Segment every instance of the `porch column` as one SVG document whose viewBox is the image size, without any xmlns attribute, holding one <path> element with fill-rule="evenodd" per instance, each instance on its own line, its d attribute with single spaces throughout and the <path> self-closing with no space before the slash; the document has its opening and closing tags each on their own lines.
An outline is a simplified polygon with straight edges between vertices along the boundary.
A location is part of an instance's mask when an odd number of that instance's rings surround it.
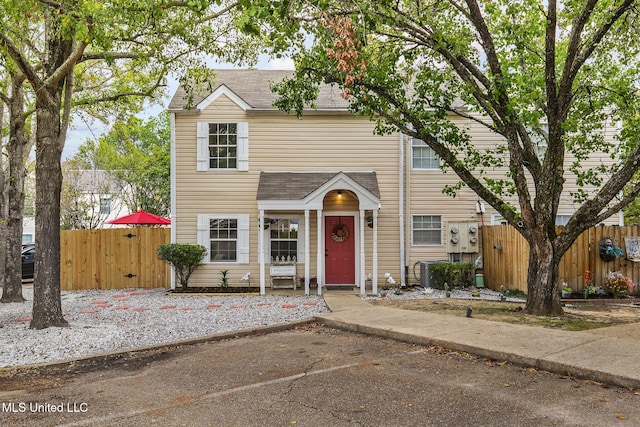
<svg viewBox="0 0 640 427">
<path fill-rule="evenodd" d="M 374 209 L 372 213 L 373 215 L 373 239 L 372 268 L 372 295 L 378 295 L 377 284 L 378 256 L 378 210 Z"/>
<path fill-rule="evenodd" d="M 322 252 L 323 246 L 322 242 L 323 242 L 322 212 L 322 209 L 318 209 L 316 213 L 317 215 L 317 280 L 317 294 L 322 296 L 322 286 L 324 283 L 324 278 L 322 272 L 323 267 L 324 263 L 324 257 Z"/>
<path fill-rule="evenodd" d="M 305 233 L 304 240 L 305 244 L 304 251 L 304 275 L 305 279 L 304 283 L 305 289 L 305 295 L 310 295 L 310 218 L 309 211 L 307 208 L 304 212 L 304 221 Z"/>
<path fill-rule="evenodd" d="M 359 280 L 360 294 L 363 295 L 365 294 L 365 281 L 366 277 L 365 270 L 365 236 L 364 232 L 365 222 L 365 210 L 360 208 L 360 223 L 359 221 L 360 229 L 360 269 Z"/>
<path fill-rule="evenodd" d="M 265 265 L 264 252 L 264 225 L 265 219 L 264 214 L 264 210 L 259 210 L 259 219 L 258 242 L 259 265 L 260 287 L 260 295 L 265 295 L 265 278 L 264 269 Z"/>
</svg>

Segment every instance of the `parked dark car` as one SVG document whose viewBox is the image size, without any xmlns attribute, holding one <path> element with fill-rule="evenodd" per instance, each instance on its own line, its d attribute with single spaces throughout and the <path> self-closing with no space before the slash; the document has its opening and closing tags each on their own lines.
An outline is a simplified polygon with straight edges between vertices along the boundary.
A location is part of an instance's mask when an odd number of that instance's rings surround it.
<svg viewBox="0 0 640 427">
<path fill-rule="evenodd" d="M 31 278 L 35 277 L 34 276 L 35 247 L 34 242 L 29 244 L 23 244 L 21 253 L 22 257 L 22 279 Z"/>
</svg>

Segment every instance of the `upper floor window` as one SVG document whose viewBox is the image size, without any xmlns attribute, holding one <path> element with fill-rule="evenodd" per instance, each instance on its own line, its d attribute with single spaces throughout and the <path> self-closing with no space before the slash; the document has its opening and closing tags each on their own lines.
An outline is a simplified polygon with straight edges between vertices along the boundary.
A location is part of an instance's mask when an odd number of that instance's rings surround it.
<svg viewBox="0 0 640 427">
<path fill-rule="evenodd" d="M 271 220 L 269 228 L 270 240 L 271 259 L 280 261 L 297 259 L 298 255 L 298 242 L 299 224 L 297 219 L 276 219 Z"/>
<path fill-rule="evenodd" d="M 237 125 L 234 123 L 209 123 L 209 148 L 210 168 L 215 169 L 229 169 L 236 168 L 237 154 Z"/>
<path fill-rule="evenodd" d="M 111 213 L 111 200 L 112 199 L 104 197 L 100 198 L 100 214 L 103 215 L 107 215 Z"/>
<path fill-rule="evenodd" d="M 435 151 L 431 148 L 422 140 L 413 138 L 412 141 L 412 169 L 423 169 L 432 170 L 440 168 L 440 160 Z"/>
<path fill-rule="evenodd" d="M 212 123 L 198 122 L 197 127 L 197 170 L 200 171 L 225 169 L 248 170 L 248 122 L 228 123 Z"/>
<path fill-rule="evenodd" d="M 442 245 L 442 215 L 413 215 L 413 245 Z"/>
<path fill-rule="evenodd" d="M 549 133 L 549 127 L 547 123 L 541 123 L 537 128 L 533 129 L 528 129 L 529 133 L 533 146 L 538 158 L 543 161 L 546 154 L 547 148 L 547 140 Z"/>
</svg>

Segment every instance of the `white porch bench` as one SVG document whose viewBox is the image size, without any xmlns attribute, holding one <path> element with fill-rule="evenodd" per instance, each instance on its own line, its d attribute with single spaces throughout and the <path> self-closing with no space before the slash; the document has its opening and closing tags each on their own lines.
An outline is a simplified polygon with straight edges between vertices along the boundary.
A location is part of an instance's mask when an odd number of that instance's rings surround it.
<svg viewBox="0 0 640 427">
<path fill-rule="evenodd" d="M 270 264 L 271 289 L 284 288 L 291 288 L 296 291 L 296 284 L 297 280 L 296 273 L 296 265 L 294 260 L 293 262 Z M 278 283 L 279 280 L 285 283 Z"/>
</svg>

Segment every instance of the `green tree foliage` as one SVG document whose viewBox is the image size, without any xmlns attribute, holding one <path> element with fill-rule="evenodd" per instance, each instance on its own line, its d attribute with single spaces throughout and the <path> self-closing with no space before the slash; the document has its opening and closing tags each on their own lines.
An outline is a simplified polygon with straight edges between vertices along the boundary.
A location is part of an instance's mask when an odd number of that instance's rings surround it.
<svg viewBox="0 0 640 427">
<path fill-rule="evenodd" d="M 192 90 L 209 84 L 211 75 L 205 71 L 206 58 L 213 56 L 224 61 L 242 61 L 255 55 L 252 41 L 236 34 L 237 23 L 234 12 L 239 4 L 231 0 L 195 0 L 171 2 L 152 0 L 90 0 L 84 1 L 0 0 L 0 65 L 24 76 L 25 85 L 33 89 L 36 118 L 35 144 L 36 148 L 36 233 L 39 244 L 35 265 L 33 314 L 30 327 L 39 329 L 51 326 L 66 326 L 60 304 L 60 194 L 62 190 L 61 156 L 70 119 L 81 105 L 87 116 L 108 119 L 114 111 L 130 111 L 141 108 L 145 99 L 159 96 L 170 71 L 190 78 L 182 84 Z"/>
<path fill-rule="evenodd" d="M 183 288 L 187 287 L 190 276 L 201 263 L 205 256 L 207 251 L 205 247 L 200 245 L 180 244 L 168 244 L 159 246 L 156 251 L 158 258 L 170 264 L 174 269 L 178 281 Z"/>
<path fill-rule="evenodd" d="M 377 123 L 378 133 L 397 131 L 424 141 L 446 163 L 444 169 L 458 175 L 461 184 L 444 189 L 453 195 L 465 185 L 476 193 L 520 231 L 530 247 L 527 312 L 539 314 L 562 314 L 557 267 L 563 254 L 581 232 L 619 211 L 640 193 L 640 183 L 631 179 L 640 162 L 640 100 L 637 83 L 640 79 L 640 44 L 631 41 L 640 39 L 636 0 L 601 1 L 476 0 L 284 1 L 252 2 L 251 16 L 261 19 L 274 50 L 295 52 L 296 76 L 275 86 L 282 96 L 277 105 L 284 110 L 302 113 L 302 106 L 313 103 L 319 83 L 331 83 L 340 86 L 354 113 L 368 116 Z M 482 126 L 495 137 L 495 146 L 485 150 L 476 149 L 466 127 Z M 559 235 L 554 226 L 560 203 L 573 203 L 575 212 Z M 578 184 L 571 192 L 566 182 Z"/>
<path fill-rule="evenodd" d="M 170 120 L 166 112 L 145 121 L 136 117 L 129 117 L 127 121 L 117 122 L 108 133 L 97 140 L 90 140 L 81 145 L 72 160 L 82 169 L 104 170 L 116 181 L 124 185 L 126 189 L 120 195 L 131 212 L 141 209 L 162 216 L 168 216 L 170 212 Z"/>
</svg>

